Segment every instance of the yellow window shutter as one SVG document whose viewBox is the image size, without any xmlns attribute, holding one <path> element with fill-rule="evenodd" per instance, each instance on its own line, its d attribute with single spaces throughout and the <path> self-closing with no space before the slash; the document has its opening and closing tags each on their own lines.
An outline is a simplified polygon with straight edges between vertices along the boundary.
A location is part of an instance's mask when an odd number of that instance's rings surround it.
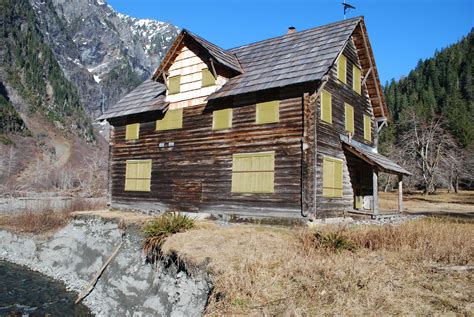
<svg viewBox="0 0 474 317">
<path fill-rule="evenodd" d="M 206 87 L 214 85 L 216 80 L 215 79 L 214 75 L 212 73 L 209 69 L 205 68 L 206 69 L 202 69 L 202 78 L 201 87 Z"/>
<path fill-rule="evenodd" d="M 139 138 L 139 132 L 140 124 L 138 123 L 134 124 L 132 124 L 126 125 L 126 133 L 125 140 L 135 140 Z"/>
<path fill-rule="evenodd" d="M 274 193 L 274 152 L 265 152 L 261 153 L 233 154 L 232 179 L 232 192 L 241 193 Z"/>
<path fill-rule="evenodd" d="M 213 130 L 227 129 L 232 127 L 232 108 L 227 109 L 217 110 L 213 112 Z"/>
<path fill-rule="evenodd" d="M 342 161 L 337 159 L 334 163 L 334 173 L 335 177 L 334 182 L 334 197 L 342 197 L 342 189 L 343 173 L 342 175 L 343 170 L 342 165 Z"/>
<path fill-rule="evenodd" d="M 127 161 L 126 164 L 126 169 L 125 190 L 128 191 L 135 191 L 136 189 L 136 180 L 138 172 L 138 166 L 137 162 L 133 161 Z"/>
<path fill-rule="evenodd" d="M 178 76 L 169 77 L 168 82 L 168 93 L 169 95 L 176 94 L 180 92 L 180 81 L 181 83 L 180 75 L 176 75 Z"/>
<path fill-rule="evenodd" d="M 354 110 L 352 106 L 346 103 L 345 104 L 345 128 L 347 132 L 351 132 L 353 135 L 354 131 Z"/>
<path fill-rule="evenodd" d="M 182 107 L 181 109 L 172 110 L 168 110 L 165 114 L 163 118 L 156 121 L 156 130 L 159 131 L 175 129 L 179 129 L 182 128 L 183 111 Z"/>
<path fill-rule="evenodd" d="M 279 122 L 279 111 L 280 101 L 276 100 L 277 101 L 272 101 L 260 103 L 259 102 L 256 106 L 256 124 L 263 124 L 274 123 Z"/>
<path fill-rule="evenodd" d="M 338 59 L 337 64 L 337 76 L 340 81 L 344 83 L 347 83 L 347 61 L 346 57 L 342 54 L 341 54 Z"/>
<path fill-rule="evenodd" d="M 125 187 L 125 191 L 150 191 L 151 177 L 152 164 L 152 160 L 126 160 Z"/>
<path fill-rule="evenodd" d="M 361 70 L 355 65 L 353 65 L 353 90 L 357 92 L 359 94 L 361 94 Z"/>
<path fill-rule="evenodd" d="M 323 90 L 321 94 L 321 120 L 328 123 L 332 123 L 332 95 L 328 92 L 324 90 Z"/>
<path fill-rule="evenodd" d="M 364 114 L 364 139 L 370 142 L 372 141 L 371 121 L 371 118 L 367 115 Z"/>
<path fill-rule="evenodd" d="M 323 197 L 333 198 L 338 197 L 342 197 L 342 182 L 343 178 L 342 171 L 342 160 L 337 159 L 329 157 L 323 157 Z"/>
</svg>

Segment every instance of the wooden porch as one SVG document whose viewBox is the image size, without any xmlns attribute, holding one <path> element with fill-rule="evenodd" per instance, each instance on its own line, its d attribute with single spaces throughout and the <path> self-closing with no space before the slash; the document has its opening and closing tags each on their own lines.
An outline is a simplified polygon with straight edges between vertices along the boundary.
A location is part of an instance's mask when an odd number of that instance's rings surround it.
<svg viewBox="0 0 474 317">
<path fill-rule="evenodd" d="M 369 216 L 376 219 L 396 217 L 403 213 L 403 176 L 409 176 L 411 174 L 394 162 L 379 154 L 360 147 L 348 142 L 342 141 L 353 188 L 354 192 L 354 209 L 347 211 L 351 213 Z M 378 183 L 379 173 L 386 173 L 398 176 L 398 206 L 397 210 L 382 210 L 379 208 Z M 370 207 L 367 209 L 368 201 L 362 205 L 356 201 L 360 197 L 364 197 L 364 199 L 370 201 Z"/>
</svg>

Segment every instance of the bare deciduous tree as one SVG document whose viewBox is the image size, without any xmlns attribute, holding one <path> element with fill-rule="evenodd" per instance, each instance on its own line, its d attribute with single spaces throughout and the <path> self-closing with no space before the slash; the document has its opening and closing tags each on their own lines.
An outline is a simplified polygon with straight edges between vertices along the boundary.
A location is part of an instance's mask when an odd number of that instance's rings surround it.
<svg viewBox="0 0 474 317">
<path fill-rule="evenodd" d="M 425 194 L 436 192 L 437 182 L 443 178 L 442 167 L 448 162 L 453 161 L 452 151 L 457 148 L 455 142 L 452 137 L 443 127 L 442 117 L 434 117 L 429 120 L 421 118 L 413 111 L 409 119 L 403 123 L 406 127 L 405 131 L 401 137 L 399 146 L 403 150 L 405 159 L 413 164 L 416 172 L 419 177 L 419 181 L 423 189 Z"/>
</svg>

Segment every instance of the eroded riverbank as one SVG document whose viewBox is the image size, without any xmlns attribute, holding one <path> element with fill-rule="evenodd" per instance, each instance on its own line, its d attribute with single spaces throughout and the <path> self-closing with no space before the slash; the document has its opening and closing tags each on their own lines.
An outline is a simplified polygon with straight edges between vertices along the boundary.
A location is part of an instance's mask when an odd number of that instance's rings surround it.
<svg viewBox="0 0 474 317">
<path fill-rule="evenodd" d="M 65 227 L 50 235 L 41 237 L 14 233 L 0 229 L 0 259 L 22 265 L 65 283 L 67 288 L 78 293 L 83 290 L 120 243 L 122 243 L 120 250 L 96 284 L 95 289 L 82 301 L 97 316 L 123 315 L 125 316 L 139 314 L 143 316 L 162 315 L 172 316 L 193 315 L 201 315 L 205 307 L 211 287 L 208 276 L 198 270 L 190 272 L 170 261 L 153 264 L 146 263 L 141 251 L 141 236 L 136 228 L 130 227 L 122 230 L 116 222 L 93 217 L 74 219 Z"/>
</svg>

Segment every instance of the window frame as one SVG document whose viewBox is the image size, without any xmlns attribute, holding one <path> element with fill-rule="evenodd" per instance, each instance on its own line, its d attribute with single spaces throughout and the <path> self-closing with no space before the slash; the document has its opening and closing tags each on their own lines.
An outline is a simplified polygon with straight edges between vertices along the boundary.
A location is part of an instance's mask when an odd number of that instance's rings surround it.
<svg viewBox="0 0 474 317">
<path fill-rule="evenodd" d="M 162 119 L 157 119 L 156 122 L 155 131 L 166 131 L 171 130 L 182 129 L 183 127 L 183 108 L 178 108 L 180 109 L 167 110 L 165 114 Z M 173 114 L 178 112 L 180 112 L 179 118 L 178 122 L 180 123 L 178 125 L 169 127 L 169 121 L 172 119 L 167 119 L 167 116 L 170 116 L 173 112 Z M 161 122 L 166 125 L 162 128 L 159 123 Z M 172 120 L 172 121 L 176 121 L 174 120 Z"/>
<path fill-rule="evenodd" d="M 353 90 L 354 91 L 360 95 L 362 94 L 362 82 L 361 78 L 362 74 L 362 71 L 357 65 L 353 64 L 352 82 L 352 86 Z M 358 72 L 358 77 L 356 74 L 356 69 Z M 358 83 L 358 87 L 357 87 L 356 83 Z M 357 77 L 357 81 L 356 79 Z"/>
<path fill-rule="evenodd" d="M 255 123 L 258 125 L 277 123 L 280 122 L 280 100 L 274 100 L 265 102 L 258 103 L 256 104 L 255 117 Z M 272 108 L 272 106 L 275 112 L 272 119 L 266 118 L 265 116 L 261 116 L 263 111 L 267 111 L 270 109 L 264 109 L 267 108 Z"/>
<path fill-rule="evenodd" d="M 347 84 L 347 58 L 344 54 L 340 54 L 337 61 L 337 79 L 342 82 L 342 83 Z M 341 74 L 345 75 L 343 79 L 340 78 L 341 76 Z M 341 70 L 343 70 L 342 74 L 341 71 Z"/>
<path fill-rule="evenodd" d="M 125 160 L 125 174 L 124 191 L 129 192 L 151 192 L 151 186 L 152 172 L 153 164 L 151 159 L 142 159 L 138 160 Z M 140 168 L 141 164 L 146 164 L 148 165 L 147 169 L 149 170 L 149 177 L 138 177 L 140 173 Z M 137 166 L 136 177 L 129 177 L 130 172 L 132 174 L 131 167 L 135 163 Z M 138 188 L 138 181 L 145 181 L 145 189 L 141 188 Z M 135 186 L 132 185 L 135 180 Z M 131 189 L 130 187 L 135 187 Z"/>
<path fill-rule="evenodd" d="M 231 129 L 232 128 L 233 114 L 233 109 L 231 108 L 227 108 L 225 109 L 215 110 L 213 111 L 213 115 L 212 130 L 218 131 L 219 130 Z M 219 113 L 220 114 L 222 114 L 225 113 L 228 121 L 226 125 L 223 127 L 218 126 L 216 121 L 217 121 Z"/>
<path fill-rule="evenodd" d="M 343 166 L 344 162 L 342 159 L 336 158 L 329 156 L 323 156 L 322 177 L 323 181 L 322 182 L 322 197 L 327 198 L 343 198 L 343 181 L 344 177 L 343 173 L 344 169 Z M 327 184 L 328 180 L 326 177 L 329 177 L 325 171 L 325 165 L 327 161 L 340 166 L 340 180 L 335 178 L 336 173 L 333 174 L 333 178 L 332 183 L 333 183 L 333 187 L 326 186 L 325 183 Z M 335 194 L 335 190 L 341 191 L 339 194 Z M 339 182 L 341 184 L 335 184 Z M 335 185 L 341 185 L 339 187 Z"/>
<path fill-rule="evenodd" d="M 275 151 L 268 151 L 264 152 L 244 153 L 239 153 L 233 154 L 232 159 L 232 170 L 231 189 L 231 193 L 240 194 L 273 194 L 275 191 Z M 261 169 L 256 169 L 252 168 L 248 170 L 244 169 L 244 170 L 239 169 L 236 165 L 237 159 L 242 158 L 250 158 L 253 165 L 253 159 L 259 157 L 271 157 L 271 166 L 267 168 Z M 257 181 L 254 180 L 258 176 L 266 176 L 264 175 L 270 176 L 271 183 L 270 185 L 271 189 L 265 188 L 268 184 L 262 183 L 259 188 L 252 188 L 252 185 L 256 186 Z M 239 184 L 238 175 L 246 175 L 249 179 L 250 182 L 255 181 L 255 184 L 245 184 L 245 189 L 239 188 L 243 184 Z"/>
<path fill-rule="evenodd" d="M 173 95 L 177 94 L 181 92 L 181 75 L 174 75 L 176 76 L 172 76 L 168 77 L 168 95 Z M 171 90 L 173 89 L 170 89 L 175 87 L 176 84 L 177 86 L 177 90 Z M 172 83 L 172 80 L 176 80 L 177 78 L 177 83 Z"/>
<path fill-rule="evenodd" d="M 348 132 L 352 133 L 353 136 L 355 132 L 354 113 L 354 107 L 351 105 L 345 102 L 344 105 L 345 124 L 345 131 Z M 351 110 L 351 115 L 350 122 L 348 122 L 348 108 L 352 109 Z M 349 127 L 350 125 L 352 128 L 352 130 L 348 129 Z M 348 124 L 349 123 L 351 124 Z"/>
<path fill-rule="evenodd" d="M 368 142 L 372 142 L 372 120 L 370 115 L 364 114 L 363 120 L 364 128 L 364 140 Z"/>
<path fill-rule="evenodd" d="M 202 76 L 201 83 L 201 88 L 209 87 L 215 85 L 216 83 L 216 78 L 215 78 L 213 73 L 207 68 L 203 68 L 201 71 Z M 208 80 L 210 79 L 208 78 L 212 78 L 212 80 Z M 210 77 L 209 76 L 210 74 Z"/>
<path fill-rule="evenodd" d="M 128 141 L 137 140 L 139 139 L 140 131 L 140 123 L 134 123 L 132 124 L 127 124 L 125 128 L 126 129 L 125 134 L 125 140 Z M 135 126 L 137 130 L 133 131 L 133 129 Z M 134 132 L 136 133 L 133 133 Z"/>
<path fill-rule="evenodd" d="M 325 123 L 330 124 L 332 124 L 332 94 L 326 90 L 324 88 L 321 92 L 320 101 L 321 106 L 320 107 L 320 120 Z M 329 120 L 325 120 L 328 118 L 324 118 L 325 113 L 324 108 L 325 96 L 328 96 L 329 98 Z"/>
</svg>

